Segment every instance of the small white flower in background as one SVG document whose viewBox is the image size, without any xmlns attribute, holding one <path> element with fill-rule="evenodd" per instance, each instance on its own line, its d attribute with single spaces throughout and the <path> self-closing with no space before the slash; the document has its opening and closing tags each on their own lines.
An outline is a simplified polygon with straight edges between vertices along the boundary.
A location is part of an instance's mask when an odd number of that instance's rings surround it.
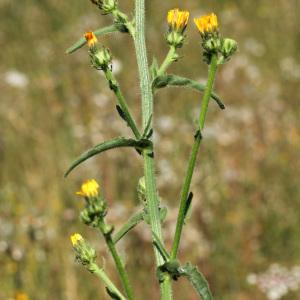
<svg viewBox="0 0 300 300">
<path fill-rule="evenodd" d="M 253 38 L 247 38 L 244 43 L 244 46 L 247 51 L 251 54 L 257 56 L 262 56 L 264 55 L 266 51 L 265 46 L 255 39 Z"/>
<path fill-rule="evenodd" d="M 92 99 L 93 99 L 93 101 L 96 105 L 97 106 L 101 108 L 105 107 L 108 103 L 110 99 L 109 98 L 108 96 L 102 93 L 98 93 L 94 95 Z"/>
<path fill-rule="evenodd" d="M 287 79 L 299 79 L 300 77 L 300 63 L 299 63 L 292 57 L 284 57 L 280 62 L 280 67 L 283 74 Z"/>
<path fill-rule="evenodd" d="M 293 291 L 297 290 L 300 286 L 300 266 L 295 266 L 290 270 L 284 267 L 277 264 L 272 264 L 266 272 L 259 274 L 251 274 L 247 276 L 247 282 L 252 285 L 256 285 L 262 292 L 266 294 L 268 300 L 278 300 L 285 296 L 289 291 Z"/>
<path fill-rule="evenodd" d="M 122 71 L 123 67 L 122 62 L 119 60 L 115 58 L 112 61 L 112 73 L 115 75 L 117 75 Z M 103 72 L 104 71 L 98 70 L 99 74 L 104 77 L 105 76 Z"/>
<path fill-rule="evenodd" d="M 29 81 L 26 75 L 20 72 L 15 70 L 11 70 L 11 71 L 6 72 L 4 76 L 4 79 L 6 83 L 13 87 L 20 88 L 24 88 L 28 85 Z"/>
<path fill-rule="evenodd" d="M 170 132 L 174 129 L 175 125 L 173 118 L 169 116 L 161 116 L 157 121 L 157 125 L 159 130 L 166 133 Z"/>
<path fill-rule="evenodd" d="M 118 74 L 122 71 L 123 67 L 122 63 L 121 61 L 117 59 L 113 59 L 112 62 L 112 71 L 114 75 Z"/>
</svg>

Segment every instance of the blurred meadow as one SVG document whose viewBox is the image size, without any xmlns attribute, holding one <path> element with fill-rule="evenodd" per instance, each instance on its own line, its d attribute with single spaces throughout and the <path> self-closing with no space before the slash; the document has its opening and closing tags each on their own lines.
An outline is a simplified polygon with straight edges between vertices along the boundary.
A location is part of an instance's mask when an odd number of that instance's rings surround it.
<svg viewBox="0 0 300 300">
<path fill-rule="evenodd" d="M 85 178 L 95 178 L 101 182 L 102 188 L 110 204 L 109 218 L 118 228 L 139 205 L 135 187 L 142 174 L 142 161 L 134 151 L 124 149 L 108 152 L 86 162 L 64 180 L 63 173 L 75 157 L 91 146 L 112 137 L 131 134 L 115 112 L 115 100 L 102 75 L 90 67 L 86 46 L 68 57 L 64 51 L 86 31 L 110 24 L 111 18 L 102 15 L 88 0 L 0 0 L 1 49 L 0 80 L 1 95 L 0 110 L 0 300 L 12 300 L 18 292 L 26 293 L 31 300 L 64 300 L 109 299 L 101 282 L 75 263 L 69 235 L 74 232 L 80 232 L 98 249 L 98 262 L 106 267 L 114 281 L 118 280 L 102 239 L 95 231 L 81 224 L 77 218 L 83 203 L 73 194 Z M 198 265 L 208 279 L 216 299 L 227 300 L 300 299 L 300 86 L 300 0 L 278 0 L 244 1 L 222 0 L 198 1 L 152 0 L 147 2 L 148 13 L 147 32 L 149 60 L 155 55 L 161 62 L 168 49 L 164 39 L 167 10 L 177 6 L 190 10 L 193 17 L 213 11 L 218 14 L 222 33 L 239 41 L 239 51 L 228 64 L 220 67 L 215 88 L 226 104 L 226 109 L 221 111 L 211 102 L 204 138 L 192 187 L 194 193 L 193 210 L 189 223 L 185 227 L 180 252 L 181 262 L 189 260 Z M 168 208 L 167 220 L 164 226 L 164 233 L 169 249 L 174 231 L 180 190 L 191 145 L 195 118 L 198 113 L 200 96 L 192 91 L 170 88 L 158 92 L 155 99 L 155 136 L 158 180 L 160 194 Z M 146 225 L 140 225 L 120 243 L 119 248 L 125 259 L 138 299 L 158 299 L 159 291 L 156 282 L 150 233 Z M 140 122 L 139 90 L 133 45 L 128 36 L 119 33 L 100 39 L 114 54 L 114 69 L 134 114 Z M 206 80 L 207 67 L 202 61 L 199 35 L 192 21 L 188 28 L 188 43 L 179 51 L 183 58 L 171 67 L 170 72 L 202 81 Z M 174 284 L 176 299 L 194 300 L 198 297 L 183 278 Z M 134 1 L 119 0 L 121 7 L 128 13 L 132 12 Z"/>
</svg>

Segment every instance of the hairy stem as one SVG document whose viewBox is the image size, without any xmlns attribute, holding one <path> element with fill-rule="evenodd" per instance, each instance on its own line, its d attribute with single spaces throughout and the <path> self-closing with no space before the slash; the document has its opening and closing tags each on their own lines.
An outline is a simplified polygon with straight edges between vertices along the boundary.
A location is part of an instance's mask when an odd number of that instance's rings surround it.
<svg viewBox="0 0 300 300">
<path fill-rule="evenodd" d="M 194 171 L 196 163 L 197 156 L 201 143 L 202 138 L 201 135 L 201 131 L 204 127 L 209 101 L 213 87 L 214 82 L 217 69 L 217 56 L 213 55 L 210 65 L 207 84 L 204 93 L 202 101 L 198 124 L 198 128 L 197 132 L 195 136 L 195 140 L 193 145 L 191 155 L 188 164 L 188 166 L 184 182 L 181 193 L 180 206 L 178 214 L 175 234 L 171 252 L 171 259 L 175 259 L 177 257 L 180 240 L 184 223 L 186 204 Z"/>
<path fill-rule="evenodd" d="M 170 48 L 167 55 L 165 59 L 161 65 L 157 73 L 157 76 L 160 76 L 164 74 L 169 66 L 170 66 L 173 61 L 174 63 L 175 58 L 174 57 L 176 54 L 176 48 L 174 46 L 170 46 Z"/>
<path fill-rule="evenodd" d="M 106 225 L 103 220 L 100 224 L 99 228 L 103 235 L 105 239 L 107 245 L 115 263 L 118 272 L 123 286 L 127 296 L 128 300 L 134 300 L 135 298 L 134 299 L 132 288 L 129 282 L 129 279 L 123 263 L 120 256 L 119 255 L 116 248 L 111 236 L 111 233 L 105 234 L 103 231 L 103 229 Z"/>
<path fill-rule="evenodd" d="M 142 117 L 144 130 L 153 113 L 153 98 L 147 56 L 145 37 L 145 0 L 135 0 L 135 7 L 136 34 L 134 39 L 140 80 L 140 85 L 142 97 Z M 159 210 L 159 206 L 154 167 L 154 162 L 152 150 L 143 150 L 144 164 L 144 170 L 146 190 L 146 197 L 150 220 L 151 229 L 162 242 L 162 234 Z M 167 300 L 172 299 L 172 294 L 170 280 L 166 279 L 160 283 L 161 291 L 161 296 L 163 300 Z M 154 246 L 157 267 L 164 263 L 163 258 Z"/>
<path fill-rule="evenodd" d="M 96 264 L 95 263 L 91 263 L 88 267 L 89 271 L 94 274 L 102 280 L 106 286 L 111 292 L 115 294 L 122 300 L 126 300 L 126 299 L 114 284 L 109 278 L 106 274 L 105 271 Z"/>
</svg>

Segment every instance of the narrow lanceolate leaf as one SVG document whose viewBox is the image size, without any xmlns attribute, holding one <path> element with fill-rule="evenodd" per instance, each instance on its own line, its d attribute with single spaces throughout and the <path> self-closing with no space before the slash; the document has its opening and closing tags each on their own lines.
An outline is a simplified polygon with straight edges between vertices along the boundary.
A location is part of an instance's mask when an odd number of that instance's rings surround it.
<svg viewBox="0 0 300 300">
<path fill-rule="evenodd" d="M 121 300 L 120 296 L 118 295 L 107 287 L 106 286 L 106 291 L 111 298 L 111 299 L 116 300 Z"/>
<path fill-rule="evenodd" d="M 106 141 L 93 147 L 85 152 L 73 162 L 67 171 L 64 176 L 66 177 L 71 171 L 83 162 L 92 157 L 105 151 L 116 148 L 125 147 L 131 147 L 141 151 L 141 150 L 152 147 L 152 143 L 150 140 L 142 139 L 140 140 L 128 139 L 121 137 L 108 141 Z"/>
<path fill-rule="evenodd" d="M 142 221 L 144 220 L 144 211 L 142 211 L 136 213 L 130 217 L 126 224 L 122 226 L 120 230 L 113 236 L 113 240 L 114 244 L 115 244 L 132 229 Z"/>
<path fill-rule="evenodd" d="M 97 36 L 105 35 L 110 33 L 117 32 L 118 30 L 118 29 L 115 25 L 111 25 L 103 28 L 98 29 L 93 33 Z M 86 44 L 86 41 L 84 37 L 81 38 L 69 48 L 66 51 L 67 54 L 70 54 L 74 52 L 82 47 Z"/>
<path fill-rule="evenodd" d="M 170 255 L 169 254 L 165 248 L 162 242 L 154 231 L 152 231 L 153 237 L 154 238 L 153 242 L 155 246 L 162 256 L 164 258 L 165 262 L 169 260 L 170 259 Z"/>
<path fill-rule="evenodd" d="M 187 199 L 184 211 L 184 220 L 185 224 L 187 220 L 190 216 L 191 212 L 191 205 L 193 197 L 193 193 L 191 192 L 190 192 Z"/>
<path fill-rule="evenodd" d="M 151 130 L 152 120 L 152 113 L 149 118 L 145 127 L 144 132 L 142 135 L 143 138 L 148 138 L 149 134 Z"/>
<path fill-rule="evenodd" d="M 201 296 L 202 300 L 213 300 L 212 295 L 207 281 L 201 272 L 198 271 L 197 267 L 194 266 L 189 263 L 187 263 L 184 267 L 180 268 L 180 273 L 188 279 L 195 289 L 199 296 Z"/>
<path fill-rule="evenodd" d="M 158 89 L 166 87 L 174 86 L 175 87 L 184 87 L 193 89 L 201 92 L 205 92 L 204 91 L 207 85 L 199 83 L 198 82 L 191 79 L 171 74 L 167 74 L 169 75 L 164 75 L 156 77 L 153 82 L 152 85 L 153 89 Z M 221 109 L 225 109 L 225 106 L 219 96 L 213 92 L 211 95 L 211 98 L 216 101 L 216 102 L 219 106 Z"/>
</svg>

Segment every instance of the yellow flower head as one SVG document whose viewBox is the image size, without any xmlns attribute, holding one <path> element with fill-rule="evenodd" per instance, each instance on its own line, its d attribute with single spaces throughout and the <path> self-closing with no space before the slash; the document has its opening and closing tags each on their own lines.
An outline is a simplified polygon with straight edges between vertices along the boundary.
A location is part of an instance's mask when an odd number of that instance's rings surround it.
<svg viewBox="0 0 300 300">
<path fill-rule="evenodd" d="M 173 9 L 168 12 L 167 19 L 170 29 L 183 32 L 185 29 L 187 25 L 189 18 L 189 12 L 187 11 L 182 11 L 176 8 L 174 9 Z"/>
<path fill-rule="evenodd" d="M 24 293 L 18 292 L 17 294 L 16 292 L 15 299 L 16 300 L 28 300 L 29 299 L 26 293 Z"/>
<path fill-rule="evenodd" d="M 82 196 L 85 197 L 97 197 L 99 193 L 99 189 L 100 187 L 96 180 L 94 179 L 89 179 L 91 180 L 86 180 L 81 186 L 81 190 L 77 192 L 76 191 L 76 195 Z"/>
<path fill-rule="evenodd" d="M 71 236 L 70 238 L 73 246 L 76 246 L 78 243 L 79 242 L 83 240 L 83 237 L 78 233 L 76 233 L 72 235 Z"/>
<path fill-rule="evenodd" d="M 94 46 L 97 42 L 98 41 L 96 36 L 95 35 L 91 30 L 90 32 L 86 32 L 84 36 L 87 42 L 89 47 L 90 47 Z"/>
<path fill-rule="evenodd" d="M 213 13 L 211 13 L 211 14 L 197 18 L 194 19 L 194 21 L 197 27 L 201 34 L 204 34 L 211 33 L 218 30 L 218 23 L 217 16 Z"/>
</svg>

